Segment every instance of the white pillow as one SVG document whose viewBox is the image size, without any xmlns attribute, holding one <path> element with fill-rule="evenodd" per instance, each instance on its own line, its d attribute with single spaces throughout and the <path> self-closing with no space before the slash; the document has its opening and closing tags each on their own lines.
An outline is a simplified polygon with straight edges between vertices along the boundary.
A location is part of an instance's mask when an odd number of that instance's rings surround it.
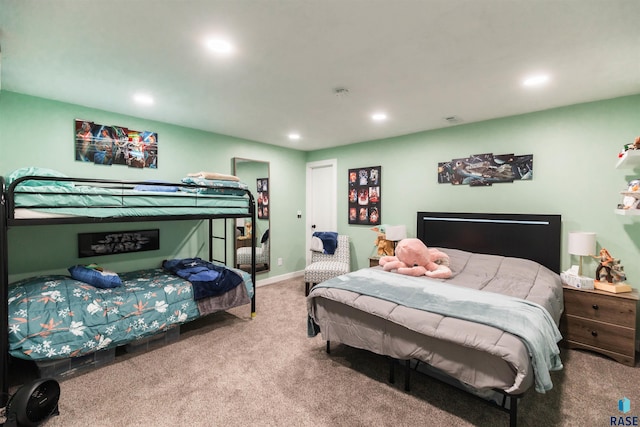
<svg viewBox="0 0 640 427">
<path fill-rule="evenodd" d="M 319 237 L 313 236 L 311 241 L 310 244 L 310 249 L 313 251 L 320 252 L 324 252 L 323 242 L 322 241 Z"/>
</svg>

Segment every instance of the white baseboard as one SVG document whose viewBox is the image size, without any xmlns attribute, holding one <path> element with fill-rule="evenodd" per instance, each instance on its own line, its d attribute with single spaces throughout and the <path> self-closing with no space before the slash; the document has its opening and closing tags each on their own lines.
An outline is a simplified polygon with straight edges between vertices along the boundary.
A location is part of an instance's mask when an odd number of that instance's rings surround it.
<svg viewBox="0 0 640 427">
<path fill-rule="evenodd" d="M 304 275 L 304 271 L 299 271 L 295 272 L 288 273 L 276 276 L 265 279 L 257 280 L 256 283 L 256 287 L 264 286 L 276 283 L 281 281 L 295 278 Z"/>
</svg>

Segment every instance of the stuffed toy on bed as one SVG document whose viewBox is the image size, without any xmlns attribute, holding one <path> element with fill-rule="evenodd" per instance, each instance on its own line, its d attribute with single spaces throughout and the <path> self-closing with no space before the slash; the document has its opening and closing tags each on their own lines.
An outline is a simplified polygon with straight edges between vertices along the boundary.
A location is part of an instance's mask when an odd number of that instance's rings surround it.
<svg viewBox="0 0 640 427">
<path fill-rule="evenodd" d="M 449 267 L 449 256 L 443 252 L 433 248 L 429 248 L 420 240 L 416 238 L 408 238 L 400 241 L 395 250 L 397 256 L 385 256 L 380 258 L 379 263 L 385 271 L 389 271 L 396 270 L 398 273 L 413 276 L 421 276 L 425 275 L 434 278 L 447 278 L 451 277 L 452 273 Z"/>
</svg>

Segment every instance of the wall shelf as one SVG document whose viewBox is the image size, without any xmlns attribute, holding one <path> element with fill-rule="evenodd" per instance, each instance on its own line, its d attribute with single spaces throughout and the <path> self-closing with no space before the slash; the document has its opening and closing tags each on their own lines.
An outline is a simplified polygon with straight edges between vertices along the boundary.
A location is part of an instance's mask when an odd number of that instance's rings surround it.
<svg viewBox="0 0 640 427">
<path fill-rule="evenodd" d="M 627 197 L 633 197 L 636 199 L 640 199 L 640 191 L 621 191 L 620 194 Z"/>
<path fill-rule="evenodd" d="M 626 190 L 619 193 L 625 197 L 632 197 L 636 200 L 631 204 L 623 199 L 623 204 L 630 206 L 626 209 L 615 209 L 616 214 L 624 216 L 639 216 L 640 214 L 639 202 L 640 198 L 640 191 L 630 191 Z M 640 150 L 632 149 L 634 150 L 627 150 L 624 154 L 618 161 L 616 164 L 615 168 L 625 168 L 629 169 L 640 165 Z"/>
<path fill-rule="evenodd" d="M 640 209 L 616 209 L 615 212 L 616 214 L 624 216 L 636 216 L 640 215 Z"/>
<path fill-rule="evenodd" d="M 640 166 L 640 150 L 627 150 L 624 154 L 618 161 L 615 167 L 618 168 L 632 168 L 636 166 Z"/>
</svg>

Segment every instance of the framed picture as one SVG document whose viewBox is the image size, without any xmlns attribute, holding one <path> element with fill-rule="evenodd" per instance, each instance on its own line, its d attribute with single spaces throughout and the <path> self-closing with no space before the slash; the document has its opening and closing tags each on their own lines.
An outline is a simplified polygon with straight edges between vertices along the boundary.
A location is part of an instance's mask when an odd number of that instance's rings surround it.
<svg viewBox="0 0 640 427">
<path fill-rule="evenodd" d="M 377 225 L 381 225 L 381 166 L 373 166 L 353 169 L 349 169 L 348 174 L 348 224 Z"/>
<path fill-rule="evenodd" d="M 257 215 L 258 219 L 269 219 L 269 178 L 257 178 Z"/>
</svg>

